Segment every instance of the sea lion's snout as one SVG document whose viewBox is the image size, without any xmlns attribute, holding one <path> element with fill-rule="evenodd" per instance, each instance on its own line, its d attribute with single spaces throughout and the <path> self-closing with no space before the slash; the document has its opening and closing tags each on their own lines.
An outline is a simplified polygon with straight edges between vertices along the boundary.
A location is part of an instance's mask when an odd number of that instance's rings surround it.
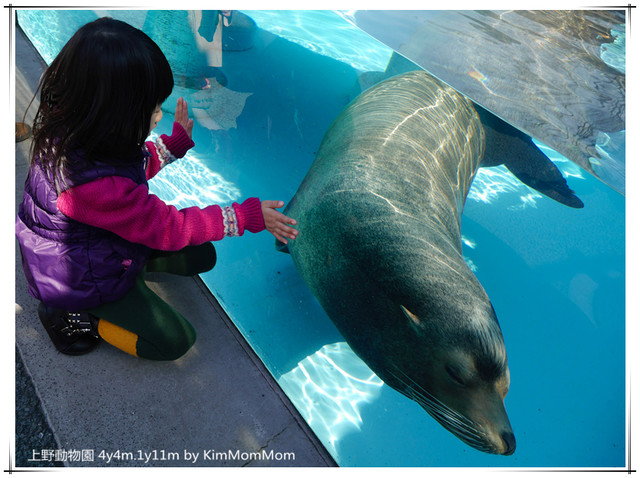
<svg viewBox="0 0 640 478">
<path fill-rule="evenodd" d="M 481 435 L 485 440 L 484 446 L 480 450 L 495 454 L 507 456 L 513 454 L 516 449 L 516 440 L 515 435 L 510 425 L 508 417 L 504 408 L 504 404 L 500 400 L 500 404 L 494 403 L 494 405 L 487 403 L 488 408 L 483 417 L 477 417 L 483 422 L 477 426 L 481 431 Z"/>
<path fill-rule="evenodd" d="M 516 441 L 515 436 L 508 423 L 503 431 L 496 431 L 494 422 L 483 425 L 456 410 L 433 398 L 427 399 L 414 395 L 410 397 L 421 404 L 425 410 L 445 428 L 468 445 L 482 452 L 501 455 L 510 455 L 514 453 L 516 448 Z"/>
<path fill-rule="evenodd" d="M 505 431 L 501 433 L 501 437 L 504 444 L 504 451 L 500 454 L 505 455 L 510 455 L 514 453 L 516 447 L 516 443 L 515 436 L 512 431 Z"/>
</svg>

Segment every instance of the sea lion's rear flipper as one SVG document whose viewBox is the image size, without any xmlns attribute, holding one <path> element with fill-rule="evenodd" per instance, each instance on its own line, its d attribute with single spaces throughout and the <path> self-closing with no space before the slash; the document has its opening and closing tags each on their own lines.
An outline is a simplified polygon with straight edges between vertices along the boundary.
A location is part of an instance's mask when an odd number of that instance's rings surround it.
<svg viewBox="0 0 640 478">
<path fill-rule="evenodd" d="M 542 153 L 538 155 L 531 155 L 526 158 L 515 157 L 510 161 L 505 163 L 505 166 L 523 183 L 545 195 L 561 203 L 574 208 L 581 208 L 585 206 L 580 198 L 575 195 L 574 191 L 570 189 L 565 179 L 557 166 Z"/>
<path fill-rule="evenodd" d="M 282 243 L 282 242 L 277 239 L 276 240 L 276 249 L 277 251 L 289 254 L 290 252 L 287 244 Z"/>
<path fill-rule="evenodd" d="M 582 208 L 584 204 L 569 187 L 565 178 L 557 167 L 533 142 L 531 138 L 483 108 L 475 104 L 475 106 L 485 130 L 486 140 L 485 156 L 481 164 L 482 168 L 504 164 L 517 178 L 530 187 L 561 203 L 573 208 Z"/>
</svg>

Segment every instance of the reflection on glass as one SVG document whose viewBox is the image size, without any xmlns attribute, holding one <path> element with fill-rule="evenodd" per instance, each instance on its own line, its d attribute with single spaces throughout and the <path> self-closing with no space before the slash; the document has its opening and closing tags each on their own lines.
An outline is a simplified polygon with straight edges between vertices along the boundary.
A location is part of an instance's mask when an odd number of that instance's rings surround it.
<svg viewBox="0 0 640 478">
<path fill-rule="evenodd" d="M 377 11 L 359 10 L 346 15 L 352 22 L 474 101 L 517 128 L 549 145 L 620 192 L 624 192 L 624 168 L 606 165 L 606 178 L 592 167 L 591 158 L 598 155 L 595 145 L 598 134 L 619 132 L 625 129 L 625 74 L 620 65 L 624 64 L 624 10 L 520 11 Z"/>
</svg>

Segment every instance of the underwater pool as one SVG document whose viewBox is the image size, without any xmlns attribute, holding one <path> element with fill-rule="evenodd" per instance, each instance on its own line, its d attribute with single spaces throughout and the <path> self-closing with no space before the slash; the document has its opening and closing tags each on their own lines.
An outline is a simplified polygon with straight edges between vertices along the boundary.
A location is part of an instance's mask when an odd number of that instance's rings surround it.
<svg viewBox="0 0 640 478">
<path fill-rule="evenodd" d="M 503 166 L 480 169 L 467 199 L 462 226 L 464 257 L 490 296 L 501 324 L 509 357 L 511 384 L 505 403 L 517 441 L 517 451 L 511 456 L 488 455 L 469 447 L 439 425 L 418 405 L 384 384 L 352 351 L 297 272 L 291 257 L 275 250 L 273 237 L 266 232 L 217 242 L 218 265 L 202 279 L 340 466 L 623 467 L 625 463 L 625 197 L 540 142 L 539 147 L 555 162 L 585 206 L 581 210 L 567 207 L 523 185 Z M 326 129 L 349 102 L 363 90 L 392 74 L 387 68 L 394 52 L 332 11 L 242 11 L 256 26 L 237 37 L 223 54 L 223 69 L 229 83 L 201 91 L 177 86 L 163 107 L 165 115 L 155 132 L 170 132 L 174 105 L 179 96 L 185 97 L 196 120 L 194 131 L 195 148 L 185 158 L 170 165 L 150 182 L 155 194 L 177 206 L 227 204 L 252 196 L 290 201 L 310 167 Z M 19 24 L 48 63 L 79 26 L 107 14 L 143 29 L 161 46 L 177 75 L 197 77 L 200 58 L 184 11 L 19 10 Z M 608 47 L 603 54 L 619 64 L 621 52 Z"/>
</svg>

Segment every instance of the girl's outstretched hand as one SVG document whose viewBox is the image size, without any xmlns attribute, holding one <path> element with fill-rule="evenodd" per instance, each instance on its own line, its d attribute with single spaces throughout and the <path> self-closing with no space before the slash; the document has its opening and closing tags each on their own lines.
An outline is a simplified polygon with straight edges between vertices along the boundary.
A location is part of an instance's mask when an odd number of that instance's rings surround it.
<svg viewBox="0 0 640 478">
<path fill-rule="evenodd" d="M 194 121 L 188 117 L 188 106 L 186 101 L 181 96 L 177 101 L 175 115 L 174 120 L 180 124 L 185 130 L 190 138 L 192 137 L 192 133 Z"/>
<path fill-rule="evenodd" d="M 284 202 L 280 201 L 262 201 L 262 211 L 266 228 L 271 233 L 280 241 L 285 244 L 287 244 L 287 238 L 291 239 L 295 239 L 298 234 L 297 230 L 288 225 L 296 225 L 297 223 L 294 219 L 290 218 L 279 212 L 276 209 L 284 206 Z"/>
</svg>

